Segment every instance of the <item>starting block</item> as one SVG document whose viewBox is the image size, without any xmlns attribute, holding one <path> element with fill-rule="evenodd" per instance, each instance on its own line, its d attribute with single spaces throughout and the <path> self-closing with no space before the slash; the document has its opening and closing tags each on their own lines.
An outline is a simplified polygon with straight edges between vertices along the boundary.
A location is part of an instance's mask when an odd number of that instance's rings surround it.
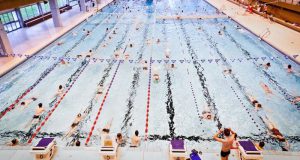
<svg viewBox="0 0 300 160">
<path fill-rule="evenodd" d="M 104 142 L 104 146 L 101 146 L 100 151 L 100 153 L 99 151 L 101 157 L 105 160 L 116 160 L 117 158 L 117 147 L 119 147 L 115 144 L 113 142 L 110 138 L 109 140 L 105 140 Z"/>
<path fill-rule="evenodd" d="M 238 150 L 239 150 L 239 154 L 242 160 L 263 160 L 263 158 L 262 151 L 259 151 L 255 146 L 252 141 L 248 140 L 249 141 L 238 141 L 239 145 Z"/>
<path fill-rule="evenodd" d="M 187 155 L 186 153 L 186 149 L 184 143 L 184 141 L 183 140 L 179 140 L 173 139 L 175 140 L 171 140 L 170 146 L 169 157 L 170 155 L 170 160 L 176 159 L 177 160 L 185 160 Z"/>
<path fill-rule="evenodd" d="M 32 147 L 31 153 L 35 154 L 35 160 L 50 160 L 53 156 L 55 149 L 56 142 L 55 142 L 54 138 L 42 138 L 36 146 Z"/>
</svg>

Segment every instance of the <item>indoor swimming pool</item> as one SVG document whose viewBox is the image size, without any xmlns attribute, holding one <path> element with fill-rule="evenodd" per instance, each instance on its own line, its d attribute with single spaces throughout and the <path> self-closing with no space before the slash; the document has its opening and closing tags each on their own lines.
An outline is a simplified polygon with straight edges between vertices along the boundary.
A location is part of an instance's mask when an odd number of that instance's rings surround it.
<svg viewBox="0 0 300 160">
<path fill-rule="evenodd" d="M 183 138 L 189 147 L 202 149 L 219 150 L 220 146 L 211 138 L 221 128 L 230 128 L 238 133 L 238 139 L 249 139 L 257 142 L 265 141 L 267 150 L 281 150 L 286 144 L 272 137 L 269 124 L 274 124 L 289 143 L 289 151 L 300 151 L 300 119 L 300 104 L 294 104 L 293 100 L 300 95 L 300 66 L 235 22 L 221 13 L 204 0 L 186 0 L 183 6 L 181 0 L 167 1 L 125 1 L 119 0 L 108 5 L 99 12 L 86 20 L 45 48 L 0 78 L 0 144 L 4 145 L 15 137 L 23 144 L 34 143 L 43 137 L 55 137 L 58 144 L 64 146 L 73 146 L 77 140 L 88 146 L 100 146 L 100 131 L 108 122 L 112 122 L 110 131 L 113 136 L 121 132 L 128 140 L 137 129 L 143 138 L 143 143 L 152 146 L 167 146 L 172 138 Z M 40 121 L 30 123 L 39 103 L 43 104 L 45 111 Z M 78 113 L 84 115 L 73 134 L 65 137 Z M 209 111 L 213 114 L 211 120 L 201 118 L 203 111 Z M 263 106 L 257 109 L 253 106 L 252 96 Z M 59 85 L 63 86 L 62 96 L 55 96 Z M 290 63 L 294 72 L 288 74 L 287 67 Z M 103 93 L 99 94 L 99 85 L 103 85 Z M 23 107 L 20 103 L 24 101 L 29 104 Z M 37 98 L 32 103 L 28 101 L 33 97 Z M 20 53 L 12 56 L 27 56 Z M 154 80 L 155 75 L 159 75 L 159 80 Z M 124 147 L 130 147 L 129 140 Z M 269 62 L 271 66 L 265 66 Z"/>
</svg>

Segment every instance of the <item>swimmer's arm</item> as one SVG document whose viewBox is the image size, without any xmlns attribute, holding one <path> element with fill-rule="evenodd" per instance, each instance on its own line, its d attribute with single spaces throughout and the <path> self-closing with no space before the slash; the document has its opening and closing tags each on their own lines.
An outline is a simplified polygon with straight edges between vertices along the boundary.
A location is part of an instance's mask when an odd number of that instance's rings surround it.
<svg viewBox="0 0 300 160">
<path fill-rule="evenodd" d="M 213 137 L 213 139 L 214 139 L 219 142 L 223 142 L 222 143 L 225 141 L 217 136 L 223 131 L 219 130 Z"/>
</svg>

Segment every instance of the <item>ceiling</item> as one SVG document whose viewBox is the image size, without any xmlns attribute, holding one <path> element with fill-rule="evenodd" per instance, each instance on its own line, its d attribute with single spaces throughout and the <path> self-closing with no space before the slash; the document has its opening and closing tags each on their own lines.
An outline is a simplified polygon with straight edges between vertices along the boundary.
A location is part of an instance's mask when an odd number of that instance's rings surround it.
<svg viewBox="0 0 300 160">
<path fill-rule="evenodd" d="M 15 8 L 26 5 L 37 2 L 42 1 L 40 0 L 0 0 L 0 11 L 7 10 Z"/>
</svg>

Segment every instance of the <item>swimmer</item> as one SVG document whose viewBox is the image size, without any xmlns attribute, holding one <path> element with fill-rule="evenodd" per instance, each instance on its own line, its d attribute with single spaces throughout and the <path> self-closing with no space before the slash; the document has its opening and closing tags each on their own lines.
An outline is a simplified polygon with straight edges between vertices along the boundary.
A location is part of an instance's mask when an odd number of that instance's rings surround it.
<svg viewBox="0 0 300 160">
<path fill-rule="evenodd" d="M 87 30 L 86 33 L 87 36 L 90 35 L 90 31 Z"/>
<path fill-rule="evenodd" d="M 130 147 L 136 147 L 140 146 L 141 140 L 140 136 L 139 138 L 139 133 L 136 129 L 135 133 L 131 139 L 131 143 Z"/>
<path fill-rule="evenodd" d="M 284 146 L 281 146 L 283 150 L 284 151 L 288 151 L 289 149 L 289 144 L 288 142 L 284 137 L 277 127 L 266 117 L 264 117 L 263 120 L 267 125 L 268 128 L 271 133 L 270 133 L 272 137 L 277 139 L 278 140 L 280 141 L 278 142 L 283 142 L 284 144 Z"/>
<path fill-rule="evenodd" d="M 293 73 L 292 66 L 289 64 L 287 67 L 287 72 L 289 73 Z"/>
<path fill-rule="evenodd" d="M 39 103 L 37 108 L 36 108 L 34 116 L 33 115 L 32 120 L 24 127 L 26 128 L 31 124 L 32 125 L 35 120 L 36 122 L 34 123 L 38 123 L 41 119 L 41 115 L 45 112 L 45 108 L 44 110 L 42 103 Z"/>
<path fill-rule="evenodd" d="M 77 32 L 74 32 L 72 33 L 73 37 L 77 36 Z"/>
<path fill-rule="evenodd" d="M 86 57 L 91 57 L 93 55 L 93 51 L 91 50 L 90 49 L 88 53 L 86 53 Z"/>
<path fill-rule="evenodd" d="M 217 32 L 219 33 L 217 34 L 222 35 L 222 32 L 220 31 Z"/>
<path fill-rule="evenodd" d="M 131 49 L 133 46 L 133 44 L 132 44 L 129 45 Z"/>
<path fill-rule="evenodd" d="M 270 62 L 265 63 L 267 64 L 262 64 L 260 65 L 264 66 L 265 69 L 269 69 L 271 66 Z"/>
<path fill-rule="evenodd" d="M 222 72 L 225 74 L 231 74 L 232 73 L 232 69 L 226 69 Z"/>
<path fill-rule="evenodd" d="M 19 140 L 15 138 L 13 139 L 8 143 L 5 144 L 8 146 L 17 146 L 19 144 Z"/>
<path fill-rule="evenodd" d="M 116 137 L 116 143 L 119 145 L 117 146 L 121 146 L 125 144 L 125 142 L 121 133 L 118 133 Z"/>
<path fill-rule="evenodd" d="M 65 43 L 62 41 L 58 41 L 60 42 L 57 42 L 58 47 L 59 46 Z"/>
<path fill-rule="evenodd" d="M 125 53 L 124 58 L 125 56 L 125 60 L 128 60 L 130 56 L 128 53 Z"/>
<path fill-rule="evenodd" d="M 119 55 L 119 51 L 116 51 L 114 54 L 115 59 L 118 59 L 120 54 Z"/>
<path fill-rule="evenodd" d="M 37 99 L 36 97 L 33 97 L 31 98 L 21 102 L 20 104 L 23 108 L 24 109 L 28 107 L 28 105 L 34 101 L 38 100 Z"/>
<path fill-rule="evenodd" d="M 113 30 L 113 34 L 116 34 L 116 32 L 117 31 Z"/>
<path fill-rule="evenodd" d="M 230 149 L 231 149 L 234 142 L 235 138 L 234 138 L 236 133 L 229 128 L 225 128 L 224 130 L 220 129 L 213 137 L 213 139 L 221 143 L 222 143 L 221 156 L 221 160 L 228 160 L 228 156 L 230 155 Z M 219 136 L 222 132 L 224 135 L 224 139 L 220 138 L 219 137 Z"/>
<path fill-rule="evenodd" d="M 67 138 L 73 135 L 76 130 L 77 129 L 79 124 L 82 120 L 84 118 L 81 114 L 80 112 L 79 115 L 78 113 L 75 119 L 71 125 L 69 130 L 62 139 Z"/>
<path fill-rule="evenodd" d="M 292 102 L 294 104 L 300 103 L 300 96 L 298 96 L 294 98 Z"/>
<path fill-rule="evenodd" d="M 64 60 L 65 59 L 61 59 L 60 64 L 64 65 L 69 64 L 69 62 Z"/>
<path fill-rule="evenodd" d="M 153 76 L 154 81 L 157 82 L 160 80 L 160 77 L 158 73 L 154 73 Z"/>
<path fill-rule="evenodd" d="M 253 106 L 254 106 L 256 111 L 257 111 L 262 108 L 262 105 L 252 96 L 248 96 Z"/>
<path fill-rule="evenodd" d="M 210 108 L 207 106 L 205 106 L 201 116 L 200 115 L 200 119 L 203 119 L 212 120 L 214 116 L 213 115 L 211 112 Z"/>
<path fill-rule="evenodd" d="M 168 47 L 165 51 L 165 56 L 168 60 L 170 57 L 170 49 Z"/>
<path fill-rule="evenodd" d="M 261 82 L 260 83 L 261 87 L 262 87 L 266 94 L 272 94 L 272 91 L 270 89 L 265 83 Z"/>
<path fill-rule="evenodd" d="M 113 119 L 112 119 L 103 127 L 102 131 L 99 127 L 98 131 L 100 132 L 101 144 L 101 146 L 104 146 L 105 142 L 105 140 L 111 140 L 111 138 L 109 134 L 110 133 L 110 129 L 112 124 Z"/>
<path fill-rule="evenodd" d="M 62 97 L 64 92 L 64 89 L 62 85 L 59 85 L 59 87 L 55 95 L 55 97 Z"/>
<path fill-rule="evenodd" d="M 158 43 L 160 43 L 160 39 L 158 37 L 157 42 Z"/>
<path fill-rule="evenodd" d="M 104 90 L 103 84 L 99 84 L 97 88 L 96 94 L 94 98 L 95 101 L 97 101 L 102 94 L 103 94 Z"/>
<path fill-rule="evenodd" d="M 106 28 L 106 32 L 110 31 L 108 30 L 110 29 Z"/>
<path fill-rule="evenodd" d="M 143 63 L 143 70 L 147 70 L 148 69 L 148 65 L 146 59 Z"/>
<path fill-rule="evenodd" d="M 173 62 L 171 65 L 171 69 L 175 69 L 175 64 Z"/>
</svg>

